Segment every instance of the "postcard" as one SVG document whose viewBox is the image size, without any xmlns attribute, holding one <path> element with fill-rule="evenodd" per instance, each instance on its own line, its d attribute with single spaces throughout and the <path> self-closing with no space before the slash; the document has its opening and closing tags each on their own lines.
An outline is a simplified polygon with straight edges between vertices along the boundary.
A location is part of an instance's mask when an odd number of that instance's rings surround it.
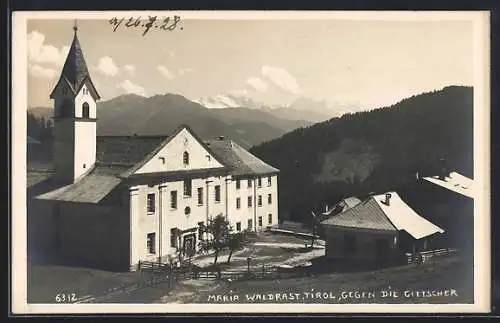
<svg viewBox="0 0 500 323">
<path fill-rule="evenodd" d="M 489 78 L 489 13 L 485 11 L 440 12 L 342 11 L 80 11 L 76 12 L 14 12 L 12 32 L 12 223 L 11 293 L 13 314 L 146 313 L 455 313 L 490 312 L 490 281 Z"/>
</svg>

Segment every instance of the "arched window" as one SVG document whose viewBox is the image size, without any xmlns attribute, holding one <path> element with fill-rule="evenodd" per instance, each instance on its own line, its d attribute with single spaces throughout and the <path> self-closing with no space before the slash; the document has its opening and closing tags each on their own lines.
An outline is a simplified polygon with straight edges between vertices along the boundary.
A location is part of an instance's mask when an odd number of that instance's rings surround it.
<svg viewBox="0 0 500 323">
<path fill-rule="evenodd" d="M 83 102 L 82 109 L 82 117 L 85 118 L 89 118 L 89 113 L 90 115 L 89 109 L 89 105 L 86 101 L 84 104 Z"/>
<path fill-rule="evenodd" d="M 183 155 L 183 164 L 185 165 L 189 165 L 189 154 L 188 152 L 184 152 Z"/>
</svg>

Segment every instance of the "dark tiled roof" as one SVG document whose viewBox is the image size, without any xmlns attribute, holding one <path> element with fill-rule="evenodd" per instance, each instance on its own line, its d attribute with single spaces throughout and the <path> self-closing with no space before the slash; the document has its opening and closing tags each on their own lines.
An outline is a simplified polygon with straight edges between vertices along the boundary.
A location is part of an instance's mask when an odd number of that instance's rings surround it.
<svg viewBox="0 0 500 323">
<path fill-rule="evenodd" d="M 52 171 L 34 170 L 28 170 L 27 173 L 27 188 L 33 187 L 34 186 L 46 180 L 51 177 L 53 173 Z"/>
<path fill-rule="evenodd" d="M 124 170 L 123 167 L 97 166 L 79 180 L 72 184 L 60 187 L 54 190 L 38 196 L 37 199 L 48 200 L 65 201 L 69 202 L 84 203 L 98 203 L 119 185 L 122 180 L 119 176 Z"/>
<path fill-rule="evenodd" d="M 335 216 L 329 218 L 321 222 L 324 224 L 346 227 L 370 229 L 374 230 L 397 231 L 397 230 L 392 224 L 373 197 L 372 197 L 367 200 L 358 204 L 355 206 Z"/>
<path fill-rule="evenodd" d="M 252 175 L 260 175 L 278 173 L 279 170 L 269 165 L 250 153 L 242 147 L 237 144 L 233 141 L 224 139 L 225 140 L 214 140 L 206 141 L 208 148 L 231 170 L 231 174 L 235 176 Z"/>
<path fill-rule="evenodd" d="M 97 151 L 96 155 L 97 163 L 111 165 L 115 164 L 120 165 L 127 165 L 132 166 L 144 160 L 147 155 L 156 150 L 161 143 L 168 137 L 165 136 L 97 136 Z"/>
<path fill-rule="evenodd" d="M 61 80 L 66 81 L 75 95 L 86 81 L 89 81 L 89 89 L 93 92 L 95 96 L 99 98 L 99 95 L 92 82 L 90 76 L 84 57 L 82 49 L 78 38 L 75 31 L 75 34 L 69 51 L 61 73 Z M 52 97 L 54 92 L 52 92 L 51 97 Z"/>
</svg>

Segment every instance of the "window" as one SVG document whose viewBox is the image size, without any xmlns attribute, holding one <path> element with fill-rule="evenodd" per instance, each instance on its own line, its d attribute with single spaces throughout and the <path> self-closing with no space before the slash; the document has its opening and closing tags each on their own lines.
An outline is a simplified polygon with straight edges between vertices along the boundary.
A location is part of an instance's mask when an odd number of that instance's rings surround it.
<svg viewBox="0 0 500 323">
<path fill-rule="evenodd" d="M 260 176 L 258 179 L 258 186 L 259 188 L 262 187 L 262 179 Z"/>
<path fill-rule="evenodd" d="M 236 229 L 238 232 L 241 231 L 241 222 L 237 222 L 236 225 Z"/>
<path fill-rule="evenodd" d="M 171 191 L 170 196 L 170 203 L 171 209 L 177 209 L 177 191 Z"/>
<path fill-rule="evenodd" d="M 155 233 L 148 233 L 147 236 L 147 247 L 148 251 L 150 254 L 154 254 L 156 253 L 155 246 L 156 239 L 155 238 Z"/>
<path fill-rule="evenodd" d="M 189 154 L 188 152 L 184 152 L 183 155 L 183 163 L 185 166 L 189 165 Z"/>
<path fill-rule="evenodd" d="M 236 208 L 239 209 L 241 208 L 241 200 L 239 196 L 237 199 L 236 197 Z"/>
<path fill-rule="evenodd" d="M 177 243 L 178 239 L 177 234 L 177 228 L 172 228 L 170 231 L 170 246 L 174 248 L 177 248 L 178 244 Z"/>
<path fill-rule="evenodd" d="M 191 179 L 188 179 L 184 180 L 184 196 L 187 197 L 191 197 L 192 195 L 192 181 Z"/>
<path fill-rule="evenodd" d="M 89 105 L 86 101 L 84 104 L 83 102 L 82 109 L 82 117 L 84 118 L 88 118 L 90 117 L 90 113 L 89 109 L 90 111 Z"/>
<path fill-rule="evenodd" d="M 262 196 L 260 195 L 258 195 L 258 206 L 262 206 Z"/>
<path fill-rule="evenodd" d="M 272 182 L 272 178 L 270 175 L 268 178 L 268 186 L 271 186 Z"/>
<path fill-rule="evenodd" d="M 258 219 L 258 224 L 260 228 L 263 224 L 262 220 L 262 216 L 259 216 Z"/>
<path fill-rule="evenodd" d="M 268 204 L 272 204 L 272 194 L 268 194 Z"/>
<path fill-rule="evenodd" d="M 220 202 L 220 185 L 217 185 L 214 187 L 215 191 L 215 202 Z"/>
<path fill-rule="evenodd" d="M 269 225 L 272 224 L 272 214 L 268 214 L 268 223 Z"/>
<path fill-rule="evenodd" d="M 349 254 L 356 253 L 357 249 L 357 243 L 356 238 L 354 235 L 346 234 L 344 236 L 344 252 L 345 254 Z"/>
<path fill-rule="evenodd" d="M 241 186 L 240 179 L 237 179 L 236 182 L 236 189 L 240 189 Z"/>
<path fill-rule="evenodd" d="M 147 195 L 147 212 L 149 215 L 153 215 L 155 212 L 155 194 L 153 193 L 151 193 Z"/>
<path fill-rule="evenodd" d="M 190 215 L 191 213 L 191 208 L 188 206 L 186 206 L 184 211 L 185 215 Z"/>
<path fill-rule="evenodd" d="M 85 169 L 86 168 L 86 164 L 83 164 L 83 168 Z"/>
<path fill-rule="evenodd" d="M 253 221 L 252 219 L 248 219 L 247 223 L 249 231 L 250 230 L 254 229 L 253 228 Z"/>
<path fill-rule="evenodd" d="M 252 196 L 249 196 L 248 199 L 247 204 L 248 202 L 248 207 L 252 207 Z"/>
<path fill-rule="evenodd" d="M 204 229 L 204 222 L 198 222 L 198 237 L 201 241 L 203 239 Z"/>
<path fill-rule="evenodd" d="M 198 205 L 203 205 L 203 188 L 199 188 L 197 189 Z"/>
<path fill-rule="evenodd" d="M 166 159 L 164 158 L 166 157 L 159 157 L 161 164 L 165 164 Z"/>
<path fill-rule="evenodd" d="M 248 188 L 251 188 L 252 186 L 252 180 L 250 179 L 247 180 L 248 186 Z"/>
</svg>

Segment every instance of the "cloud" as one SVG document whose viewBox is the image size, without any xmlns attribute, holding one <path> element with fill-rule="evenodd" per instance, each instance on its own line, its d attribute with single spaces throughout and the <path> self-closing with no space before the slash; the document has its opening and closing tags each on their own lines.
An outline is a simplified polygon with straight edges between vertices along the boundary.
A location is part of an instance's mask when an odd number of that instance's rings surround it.
<svg viewBox="0 0 500 323">
<path fill-rule="evenodd" d="M 165 77 L 166 78 L 171 80 L 175 78 L 174 74 L 170 71 L 164 66 L 163 65 L 159 65 L 157 68 L 161 75 Z"/>
<path fill-rule="evenodd" d="M 185 68 L 183 69 L 179 69 L 178 73 L 181 77 L 182 75 L 195 71 L 191 68 Z"/>
<path fill-rule="evenodd" d="M 136 67 L 133 65 L 128 64 L 123 67 L 124 71 L 131 75 L 134 75 L 135 73 Z"/>
<path fill-rule="evenodd" d="M 286 70 L 280 67 L 262 66 L 261 71 L 262 75 L 279 87 L 284 90 L 291 93 L 296 94 L 300 93 L 300 89 L 295 78 Z"/>
<path fill-rule="evenodd" d="M 99 72 L 105 75 L 110 76 L 114 76 L 118 74 L 119 70 L 117 66 L 114 62 L 112 58 L 108 56 L 107 56 L 100 58 L 99 62 L 96 68 Z"/>
<path fill-rule="evenodd" d="M 37 31 L 33 31 L 28 34 L 27 45 L 28 54 L 28 58 L 30 62 L 39 63 L 50 63 L 55 64 L 61 66 L 64 62 L 67 55 L 69 51 L 69 46 L 64 46 L 60 48 L 50 45 L 44 44 L 45 40 L 45 35 Z"/>
<path fill-rule="evenodd" d="M 252 77 L 247 80 L 246 84 L 255 90 L 259 92 L 264 92 L 267 90 L 268 84 L 261 79 L 256 77 Z"/>
<path fill-rule="evenodd" d="M 232 91 L 229 93 L 235 96 L 248 96 L 248 91 L 245 89 L 237 89 Z"/>
<path fill-rule="evenodd" d="M 28 69 L 29 69 L 29 74 L 33 76 L 38 78 L 42 78 L 51 79 L 55 77 L 57 72 L 53 69 L 49 68 L 45 68 L 39 65 L 30 65 Z"/>
<path fill-rule="evenodd" d="M 135 94 L 143 96 L 146 96 L 144 88 L 138 85 L 133 83 L 129 80 L 124 80 L 123 82 L 117 85 L 117 87 L 122 89 L 128 94 Z"/>
</svg>

